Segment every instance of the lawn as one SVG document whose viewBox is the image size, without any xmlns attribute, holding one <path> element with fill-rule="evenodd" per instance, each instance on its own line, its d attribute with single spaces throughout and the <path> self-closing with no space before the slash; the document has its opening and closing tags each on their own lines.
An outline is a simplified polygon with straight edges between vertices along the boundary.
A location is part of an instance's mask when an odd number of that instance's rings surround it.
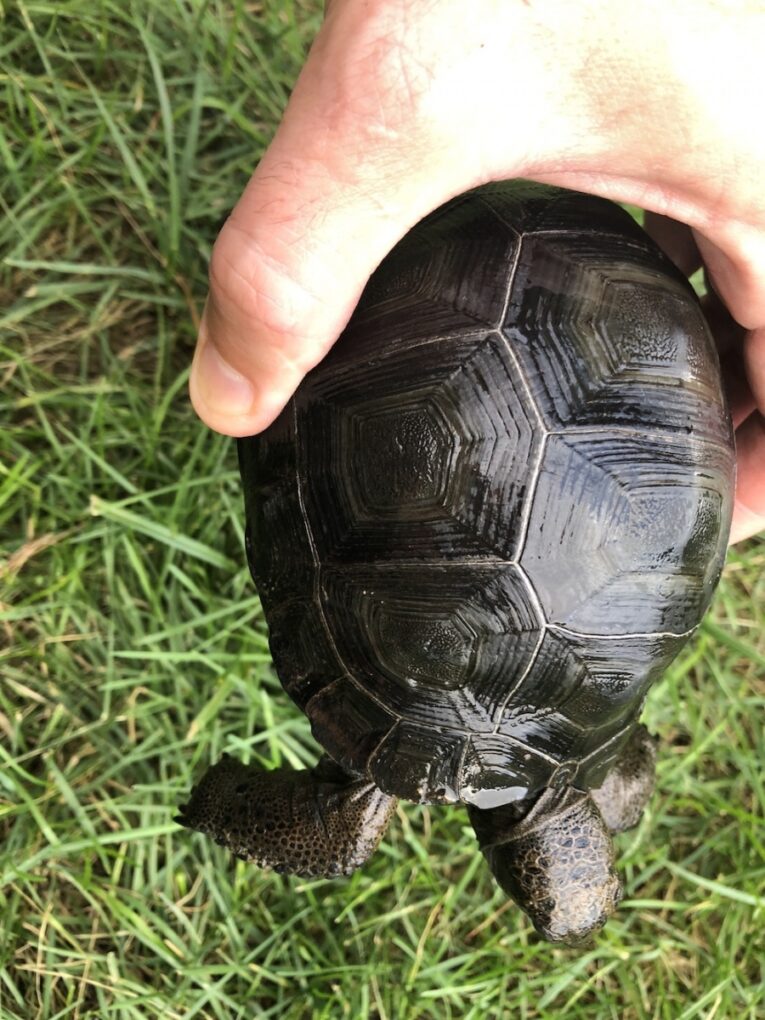
<svg viewBox="0 0 765 1020">
<path fill-rule="evenodd" d="M 261 873 L 175 825 L 172 818 L 193 777 L 225 750 L 273 764 L 311 765 L 318 754 L 304 719 L 282 694 L 270 664 L 261 610 L 244 562 L 242 511 L 233 443 L 206 430 L 192 414 L 186 395 L 187 372 L 213 238 L 274 128 L 320 15 L 317 0 L 29 0 L 9 1 L 0 14 L 0 256 L 0 760 L 0 1020 L 72 1018 L 456 1018 L 753 1018 L 765 1016 L 765 738 L 765 542 L 756 539 L 732 551 L 712 611 L 694 641 L 650 695 L 645 719 L 662 740 L 657 792 L 639 829 L 618 838 L 627 899 L 605 931 L 584 952 L 546 946 L 491 883 L 462 810 L 402 806 L 377 856 L 349 880 L 307 881 Z"/>
</svg>

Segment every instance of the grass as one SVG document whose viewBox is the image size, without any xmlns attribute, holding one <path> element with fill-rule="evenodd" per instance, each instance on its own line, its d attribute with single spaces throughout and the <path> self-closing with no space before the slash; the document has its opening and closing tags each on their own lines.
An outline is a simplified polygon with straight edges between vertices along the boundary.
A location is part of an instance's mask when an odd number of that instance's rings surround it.
<svg viewBox="0 0 765 1020">
<path fill-rule="evenodd" d="M 184 390 L 211 242 L 276 122 L 319 16 L 318 2 L 209 0 L 32 0 L 0 4 L 0 148 L 6 170 L 0 184 L 0 402 L 4 424 L 0 445 L 0 1018 L 396 1018 L 753 1018 L 765 1015 L 763 932 L 765 917 L 764 741 L 765 671 L 765 544 L 756 540 L 732 552 L 714 608 L 698 637 L 652 693 L 645 715 L 663 745 L 657 793 L 640 828 L 618 841 L 628 900 L 593 946 L 582 953 L 541 944 L 493 885 L 478 856 L 462 810 L 403 807 L 375 859 L 349 880 L 307 882 L 258 872 L 179 828 L 170 820 L 192 777 L 225 749 L 270 764 L 311 764 L 317 755 L 305 721 L 282 694 L 270 666 L 262 618 L 244 563 L 241 506 L 232 444 L 204 429 L 190 411 Z"/>
</svg>

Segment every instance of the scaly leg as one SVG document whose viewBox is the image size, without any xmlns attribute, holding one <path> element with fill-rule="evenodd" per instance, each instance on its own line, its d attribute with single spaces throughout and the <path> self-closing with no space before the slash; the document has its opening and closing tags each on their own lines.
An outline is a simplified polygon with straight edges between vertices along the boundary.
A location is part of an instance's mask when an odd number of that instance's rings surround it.
<svg viewBox="0 0 765 1020">
<path fill-rule="evenodd" d="M 529 916 L 538 932 L 549 941 L 576 944 L 585 940 L 603 925 L 621 897 L 621 886 L 614 867 L 614 850 L 610 834 L 592 799 L 586 794 L 569 787 L 563 790 L 547 789 L 520 820 L 517 803 L 487 810 L 469 807 L 469 815 L 488 865 L 500 885 Z"/>
<path fill-rule="evenodd" d="M 203 777 L 192 792 L 188 804 L 180 806 L 176 821 L 189 828 L 205 833 L 239 857 L 278 871 L 308 877 L 347 875 L 366 861 L 377 847 L 398 801 L 366 779 L 351 776 L 327 757 L 322 758 L 314 769 L 303 771 L 284 769 L 266 771 L 254 765 L 246 766 L 225 754 Z"/>
<path fill-rule="evenodd" d="M 570 788 L 544 791 L 532 805 L 517 802 L 486 811 L 469 806 L 469 814 L 484 855 L 499 884 L 529 916 L 539 933 L 548 940 L 576 944 L 585 940 L 601 928 L 621 897 L 621 885 L 614 866 L 614 848 L 610 834 L 637 824 L 653 788 L 656 756 L 655 742 L 643 725 L 637 727 L 601 786 L 588 793 Z"/>
</svg>

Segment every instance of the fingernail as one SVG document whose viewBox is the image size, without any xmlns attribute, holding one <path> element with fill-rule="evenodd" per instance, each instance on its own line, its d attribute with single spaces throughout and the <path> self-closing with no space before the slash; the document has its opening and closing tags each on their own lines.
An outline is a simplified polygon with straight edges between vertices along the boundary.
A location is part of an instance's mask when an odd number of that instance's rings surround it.
<svg viewBox="0 0 765 1020">
<path fill-rule="evenodd" d="M 255 387 L 245 377 L 226 362 L 211 341 L 203 340 L 194 363 L 193 374 L 193 384 L 199 396 L 209 410 L 215 413 L 229 417 L 240 416 L 250 413 L 255 403 L 256 397 Z"/>
</svg>

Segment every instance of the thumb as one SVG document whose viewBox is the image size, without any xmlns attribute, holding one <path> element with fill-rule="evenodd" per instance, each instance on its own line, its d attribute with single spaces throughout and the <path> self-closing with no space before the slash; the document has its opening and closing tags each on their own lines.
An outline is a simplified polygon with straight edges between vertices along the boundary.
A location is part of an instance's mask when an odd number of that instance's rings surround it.
<svg viewBox="0 0 765 1020">
<path fill-rule="evenodd" d="M 567 93 L 545 67 L 562 67 L 568 44 L 549 57 L 549 33 L 527 30 L 530 9 L 519 1 L 500 7 L 488 0 L 466 7 L 463 0 L 413 4 L 410 0 L 379 0 L 375 5 L 351 0 L 332 0 L 276 135 L 217 240 L 211 260 L 210 286 L 189 388 L 199 417 L 216 430 L 233 435 L 251 434 L 268 426 L 307 372 L 324 356 L 347 322 L 369 276 L 391 248 L 423 216 L 452 197 L 492 178 L 522 176 L 539 136 L 553 137 L 558 152 L 567 139 L 566 123 L 559 117 L 551 128 L 549 110 L 564 106 L 553 97 Z M 505 146 L 495 124 L 506 112 L 506 99 L 496 80 L 496 67 L 503 67 L 508 91 L 524 96 L 513 112 L 511 141 Z"/>
<path fill-rule="evenodd" d="M 210 290 L 203 315 L 190 381 L 190 395 L 196 412 L 211 428 L 228 435 L 248 435 L 264 429 L 281 410 L 307 371 L 320 361 L 346 324 L 371 273 L 396 242 L 428 211 L 470 186 L 472 170 L 456 166 L 454 160 L 434 158 L 432 141 L 411 142 L 423 133 L 411 129 L 415 111 L 380 98 L 380 65 L 371 70 L 375 52 L 355 61 L 352 26 L 338 34 L 330 15 L 317 37 L 275 137 L 216 241 L 210 265 Z M 341 8 L 340 12 L 353 14 L 357 8 Z"/>
</svg>

